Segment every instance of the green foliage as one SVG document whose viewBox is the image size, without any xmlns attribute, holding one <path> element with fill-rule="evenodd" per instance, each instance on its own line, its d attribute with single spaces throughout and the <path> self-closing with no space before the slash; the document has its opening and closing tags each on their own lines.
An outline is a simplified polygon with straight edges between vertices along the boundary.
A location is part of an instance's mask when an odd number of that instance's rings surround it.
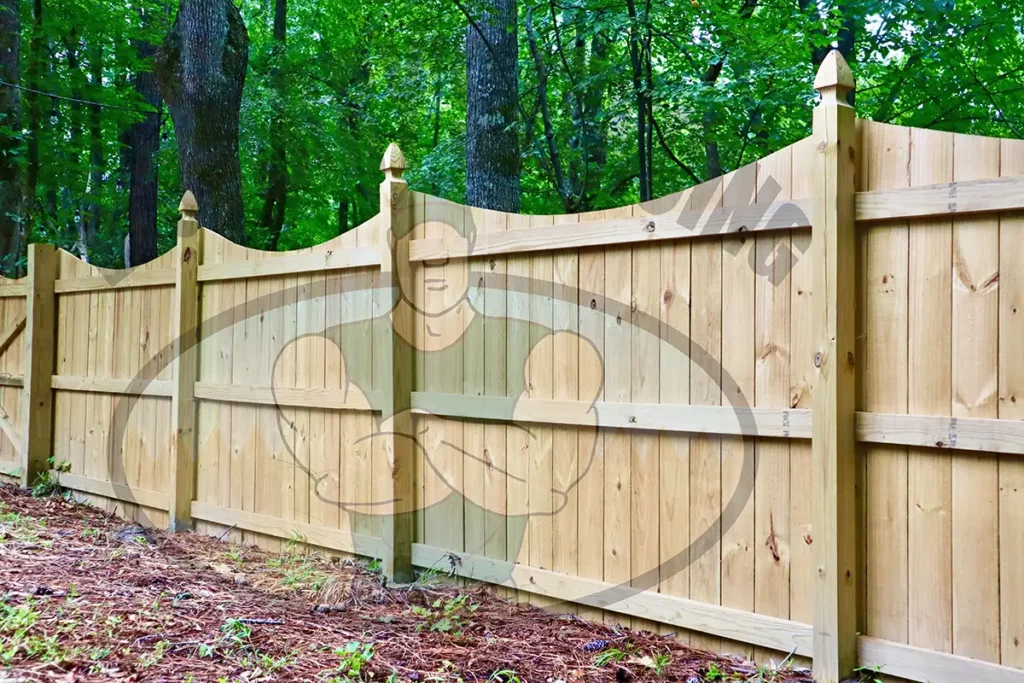
<svg viewBox="0 0 1024 683">
<path fill-rule="evenodd" d="M 711 662 L 708 666 L 707 670 L 704 674 L 704 680 L 710 683 L 715 683 L 719 681 L 724 681 L 727 677 L 728 674 L 720 669 L 715 662 Z"/>
<path fill-rule="evenodd" d="M 649 664 L 649 668 L 653 669 L 656 675 L 660 678 L 668 667 L 672 664 L 673 659 L 668 652 L 662 652 L 651 655 L 651 663 Z"/>
<path fill-rule="evenodd" d="M 854 672 L 857 676 L 857 683 L 884 683 L 882 676 L 882 666 L 873 666 L 871 667 L 858 667 L 854 669 Z"/>
<path fill-rule="evenodd" d="M 18 604 L 10 604 L 6 595 L 0 602 L 0 664 L 10 665 L 18 661 L 31 661 L 49 664 L 59 664 L 74 659 L 79 653 L 77 649 L 68 649 L 59 644 L 60 632 L 52 633 L 36 632 L 40 616 L 35 601 L 28 599 Z M 67 628 L 75 628 L 74 623 Z"/>
<path fill-rule="evenodd" d="M 337 670 L 344 681 L 359 681 L 374 655 L 373 643 L 362 643 L 358 641 L 351 641 L 344 646 L 334 650 L 334 654 L 338 655 L 340 659 L 338 665 Z"/>
<path fill-rule="evenodd" d="M 466 619 L 480 607 L 479 603 L 472 603 L 467 594 L 461 594 L 455 597 L 445 600 L 440 598 L 434 601 L 429 609 L 421 606 L 415 606 L 411 608 L 412 612 L 423 619 L 423 623 L 419 624 L 417 628 L 421 631 L 425 629 L 434 632 L 461 636 L 464 631 L 472 625 L 472 621 Z"/>
<path fill-rule="evenodd" d="M 252 634 L 252 630 L 250 626 L 242 620 L 237 618 L 226 618 L 220 629 L 223 640 L 235 645 L 247 645 Z"/>
<path fill-rule="evenodd" d="M 1024 69 L 1024 5 L 996 0 L 860 0 L 838 3 L 713 0 L 661 0 L 631 16 L 626 4 L 594 0 L 566 0 L 557 4 L 519 2 L 519 131 L 524 213 L 549 213 L 623 205 L 637 200 L 637 93 L 631 76 L 630 39 L 640 37 L 642 58 L 652 65 L 640 93 L 651 100 L 653 192 L 657 197 L 707 178 L 712 150 L 727 172 L 809 134 L 815 52 L 839 40 L 848 53 L 857 79 L 856 107 L 861 118 L 968 133 L 1024 137 L 1024 100 L 1019 76 Z M 239 139 L 248 240 L 260 248 L 271 239 L 258 224 L 268 184 L 272 122 L 279 116 L 286 144 L 288 198 L 280 250 L 317 244 L 370 218 L 377 212 L 380 157 L 389 141 L 399 141 L 412 166 L 406 176 L 413 188 L 457 201 L 465 199 L 466 14 L 479 17 L 482 0 L 453 3 L 442 0 L 289 0 L 286 46 L 282 51 L 273 39 L 273 6 L 261 0 L 238 0 L 250 36 L 250 57 L 242 103 Z M 46 241 L 88 255 L 96 266 L 122 266 L 129 200 L 124 133 L 150 109 L 134 90 L 133 80 L 153 67 L 134 47 L 143 40 L 159 45 L 174 15 L 161 0 L 45 0 L 41 24 L 33 23 L 32 3 L 22 2 L 22 83 L 56 97 L 22 94 L 22 128 L 0 125 L 5 152 L 26 170 L 32 109 L 38 111 L 39 178 L 22 218 L 32 241 Z M 165 108 L 161 108 L 159 168 L 159 249 L 172 245 L 181 187 L 176 136 Z M 551 138 L 547 140 L 537 94 L 541 69 L 546 73 Z M 528 49 L 526 14 L 538 45 L 536 62 Z M 556 181 L 551 149 L 557 151 L 565 179 L 562 187 Z M 89 122 L 98 111 L 98 138 L 94 141 Z M 88 227 L 85 245 L 78 244 L 82 226 Z"/>
<path fill-rule="evenodd" d="M 610 664 L 622 662 L 627 659 L 633 654 L 634 650 L 633 646 L 627 642 L 620 648 L 609 648 L 597 654 L 594 658 L 594 665 L 600 667 Z"/>
</svg>

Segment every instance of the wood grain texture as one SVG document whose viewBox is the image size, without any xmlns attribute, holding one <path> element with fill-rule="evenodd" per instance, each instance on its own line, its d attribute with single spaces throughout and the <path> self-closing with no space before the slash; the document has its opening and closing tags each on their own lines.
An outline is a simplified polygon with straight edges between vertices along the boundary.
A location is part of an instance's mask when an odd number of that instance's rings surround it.
<svg viewBox="0 0 1024 683">
<path fill-rule="evenodd" d="M 993 456 L 960 454 L 952 464 L 953 621 L 953 653 L 994 662 L 1000 659 L 999 615 L 999 482 L 997 461 Z M 999 222 L 997 217 L 955 219 L 953 224 L 952 281 L 952 412 L 955 417 L 998 418 L 999 268 Z M 956 181 L 999 177 L 1000 146 L 998 140 L 957 135 L 954 139 L 953 174 Z"/>
<path fill-rule="evenodd" d="M 53 425 L 53 408 L 50 378 L 54 371 L 56 323 L 56 303 L 53 291 L 55 277 L 60 272 L 56 249 L 47 245 L 29 245 L 29 276 L 27 287 L 24 359 L 25 389 L 23 393 L 22 414 L 26 417 L 20 454 L 21 482 L 23 486 L 33 483 L 37 475 L 48 468 L 47 459 L 55 454 L 50 448 Z"/>
<path fill-rule="evenodd" d="M 1021 424 L 1024 417 L 1024 296 L 1024 240 L 1024 214 L 1018 213 L 1000 215 L 999 365 L 998 417 L 1005 422 Z M 1001 661 L 1004 665 L 1024 668 L 1024 615 L 1019 607 L 1024 601 L 1024 568 L 1015 549 L 1019 539 L 1024 538 L 1024 463 L 1018 459 L 1002 458 L 999 462 L 999 486 L 1000 564 L 999 568 Z M 1024 175 L 1024 140 L 1002 140 L 1000 155 L 1000 175 Z M 1024 433 L 1013 441 L 1024 443 Z"/>
<path fill-rule="evenodd" d="M 866 411 L 903 414 L 907 412 L 908 249 L 909 229 L 906 221 L 895 221 L 866 228 L 866 269 L 862 274 L 865 291 L 864 359 L 861 380 L 862 401 L 860 408 Z M 897 642 L 907 642 L 907 571 L 907 456 L 905 447 L 872 445 L 865 448 L 866 482 L 866 617 L 866 634 Z M 861 146 L 864 162 L 858 169 L 861 187 L 874 190 L 909 186 L 910 133 L 908 129 L 886 125 L 861 125 Z"/>
<path fill-rule="evenodd" d="M 952 465 L 950 456 L 910 448 L 908 464 L 908 576 L 908 644 L 948 652 L 952 649 Z M 909 306 L 908 351 L 908 412 L 916 414 L 949 415 L 951 408 L 950 388 L 952 223 L 948 219 L 914 221 L 910 224 L 908 291 Z M 953 180 L 953 135 L 916 129 L 911 131 L 910 182 L 913 186 Z"/>
<path fill-rule="evenodd" d="M 722 283 L 722 247 L 718 242 L 701 242 L 691 244 L 691 281 L 696 284 L 691 288 L 689 373 L 691 406 L 717 406 L 721 405 L 722 323 L 723 316 Z M 700 545 L 692 548 L 689 570 L 691 599 L 715 605 L 721 605 L 721 533 L 720 513 L 722 503 L 721 480 L 721 439 L 714 436 L 695 436 L 690 438 L 690 512 L 689 516 L 691 545 L 701 538 L 707 539 Z M 721 206 L 723 187 L 720 179 L 694 188 L 689 199 L 691 207 L 712 209 Z M 714 649 L 721 647 L 721 639 L 693 633 L 690 645 Z"/>
<path fill-rule="evenodd" d="M 814 111 L 813 131 L 819 153 L 814 168 L 812 192 L 814 314 L 811 333 L 815 341 L 817 374 L 813 402 L 815 414 L 812 447 L 812 472 L 815 579 L 814 635 L 813 639 L 815 679 L 835 683 L 852 674 L 854 668 L 857 603 L 854 406 L 856 379 L 853 358 L 856 334 L 855 240 L 854 211 L 854 159 L 864 155 L 857 147 L 854 112 L 846 105 L 847 87 L 836 81 L 830 86 L 815 81 L 822 99 Z M 822 63 L 819 78 L 829 66 L 844 66 L 840 52 L 833 50 Z"/>
</svg>

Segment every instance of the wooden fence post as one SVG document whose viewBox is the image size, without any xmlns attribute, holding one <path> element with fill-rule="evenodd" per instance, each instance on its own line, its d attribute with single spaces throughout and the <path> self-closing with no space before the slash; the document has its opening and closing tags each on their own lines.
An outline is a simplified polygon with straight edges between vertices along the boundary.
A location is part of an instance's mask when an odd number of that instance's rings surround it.
<svg viewBox="0 0 1024 683">
<path fill-rule="evenodd" d="M 39 474 L 47 470 L 51 452 L 52 410 L 51 378 L 54 372 L 56 327 L 56 303 L 54 284 L 58 276 L 59 262 L 56 246 L 32 243 L 28 248 L 28 265 L 26 297 L 26 322 L 23 359 L 24 379 L 21 413 L 25 418 L 20 448 L 21 470 L 20 482 L 24 486 L 30 486 Z"/>
<path fill-rule="evenodd" d="M 817 370 L 813 396 L 812 458 L 813 474 L 813 553 L 816 570 L 814 598 L 813 666 L 815 682 L 835 683 L 851 675 L 856 664 L 857 596 L 857 531 L 855 492 L 856 468 L 855 427 L 856 244 L 855 233 L 855 112 L 847 103 L 847 96 L 854 88 L 853 76 L 840 52 L 834 50 L 823 60 L 814 83 L 822 98 L 814 112 L 813 135 L 817 145 L 812 194 L 813 284 L 813 326 L 816 354 L 813 361 Z"/>
<path fill-rule="evenodd" d="M 201 237 L 197 218 L 198 206 L 192 191 L 186 191 L 179 205 L 181 217 L 177 225 L 178 260 L 176 267 L 173 332 L 175 339 L 172 346 L 175 370 L 172 400 L 173 438 L 171 447 L 169 525 L 172 532 L 192 527 L 191 506 L 195 489 L 195 461 L 196 449 L 194 388 L 196 383 L 199 302 L 198 279 L 198 267 L 201 257 Z"/>
<path fill-rule="evenodd" d="M 394 306 L 391 325 L 383 341 L 391 358 L 389 391 L 384 417 L 393 419 L 392 435 L 387 446 L 390 457 L 393 507 L 391 517 L 385 517 L 383 536 L 386 557 L 382 558 L 384 575 L 392 582 L 405 583 L 413 580 L 412 547 L 414 528 L 414 429 L 411 404 L 414 376 L 414 356 L 412 347 L 399 336 L 398 330 L 412 328 L 412 308 L 408 306 Z M 400 148 L 392 142 L 387 149 L 381 163 L 385 178 L 380 187 L 380 217 L 383 223 L 379 232 L 382 252 L 382 272 L 381 285 L 389 293 L 400 286 L 399 269 L 410 267 L 408 241 L 400 239 L 412 228 L 408 186 L 401 176 L 407 165 Z"/>
</svg>

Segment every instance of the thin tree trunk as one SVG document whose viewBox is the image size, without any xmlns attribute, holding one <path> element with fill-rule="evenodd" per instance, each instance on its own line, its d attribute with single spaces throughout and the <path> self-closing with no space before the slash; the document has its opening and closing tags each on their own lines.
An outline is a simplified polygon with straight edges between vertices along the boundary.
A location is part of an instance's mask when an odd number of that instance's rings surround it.
<svg viewBox="0 0 1024 683">
<path fill-rule="evenodd" d="M 343 197 L 338 201 L 337 215 L 338 235 L 344 234 L 349 228 L 349 204 L 348 199 Z"/>
<path fill-rule="evenodd" d="M 20 89 L 0 86 L 0 255 L 3 272 L 13 272 L 18 256 L 17 252 L 23 217 L 22 211 L 23 193 L 21 168 L 18 162 L 18 153 L 22 145 L 21 134 L 21 112 Z M 0 0 L 0 79 L 8 83 L 20 85 L 20 39 L 21 35 L 20 0 Z"/>
<path fill-rule="evenodd" d="M 626 4 L 631 21 L 628 40 L 628 47 L 631 65 L 632 81 L 636 106 L 636 119 L 637 129 L 636 140 L 640 201 L 647 201 L 651 199 L 650 190 L 651 185 L 649 155 L 650 151 L 648 129 L 649 118 L 647 101 L 648 97 L 643 61 L 644 51 L 641 40 L 640 23 L 634 0 L 627 0 Z"/>
<path fill-rule="evenodd" d="M 284 128 L 286 75 L 283 67 L 286 56 L 287 18 L 287 0 L 276 0 L 275 5 L 272 58 L 273 64 L 270 78 L 273 90 L 272 110 L 270 131 L 271 157 L 268 172 L 268 186 L 259 225 L 269 233 L 269 250 L 276 250 L 283 227 L 287 194 L 287 163 L 285 147 L 285 132 Z"/>
<path fill-rule="evenodd" d="M 566 212 L 573 212 L 573 201 L 571 192 L 565 181 L 563 166 L 560 156 L 548 103 L 548 73 L 539 48 L 537 36 L 532 23 L 533 8 L 529 8 L 526 15 L 526 31 L 530 53 L 534 61 L 537 81 L 537 98 L 542 119 L 543 130 L 548 152 L 548 160 L 551 170 L 556 191 Z"/>
<path fill-rule="evenodd" d="M 129 184 L 129 242 L 130 262 L 133 266 L 143 264 L 157 258 L 157 224 L 158 170 L 154 160 L 160 144 L 160 97 L 156 74 L 144 68 L 133 75 L 133 86 L 140 99 L 154 110 L 132 125 L 128 134 L 130 179 Z M 151 66 L 157 51 L 155 45 L 143 40 L 136 45 L 136 55 Z M 141 17 L 144 25 L 154 18 L 145 12 Z"/>
<path fill-rule="evenodd" d="M 588 188 L 601 188 L 603 181 L 604 171 L 607 161 L 607 127 L 601 122 L 603 106 L 608 80 L 607 74 L 608 44 L 601 35 L 593 35 L 591 42 L 588 87 L 585 94 L 582 120 L 578 124 L 582 129 L 583 146 L 586 156 L 585 171 L 579 187 L 580 204 L 579 211 L 589 211 L 593 209 L 595 193 Z"/>
<path fill-rule="evenodd" d="M 42 0 L 33 0 L 32 11 L 32 31 L 29 43 L 29 53 L 27 75 L 28 87 L 30 91 L 26 93 L 28 108 L 28 127 L 26 181 L 24 191 L 26 213 L 30 222 L 35 223 L 38 210 L 38 202 L 36 195 L 40 166 L 41 108 L 41 97 L 34 91 L 39 90 L 41 71 L 43 67 L 43 9 Z M 30 233 L 32 224 L 25 225 L 26 233 Z"/>
<path fill-rule="evenodd" d="M 248 59 L 248 34 L 240 13 L 231 0 L 181 0 L 177 16 L 158 53 L 156 69 L 161 94 L 169 107 L 175 126 L 183 184 L 195 194 L 199 205 L 199 219 L 201 224 L 239 244 L 245 244 L 245 222 L 239 153 L 239 115 Z"/>
<path fill-rule="evenodd" d="M 79 55 L 80 44 L 76 27 L 72 27 L 65 40 L 65 46 L 73 100 L 70 104 L 71 113 L 68 140 L 68 148 L 71 158 L 69 165 L 73 170 L 62 186 L 63 204 L 66 208 L 74 210 L 74 218 L 71 224 L 71 232 L 76 236 L 74 250 L 83 261 L 89 261 L 85 205 L 88 188 L 88 171 L 85 172 L 85 182 L 81 182 L 83 146 L 82 98 L 80 64 Z"/>
<path fill-rule="evenodd" d="M 485 0 L 477 5 L 484 11 L 478 16 L 471 16 L 466 39 L 467 73 L 467 110 L 466 169 L 467 201 L 471 206 L 514 212 L 520 208 L 520 178 L 521 164 L 517 133 L 514 126 L 519 95 L 517 68 L 518 52 L 516 0 Z"/>
<path fill-rule="evenodd" d="M 707 180 L 719 177 L 723 173 L 719 149 L 716 138 L 717 115 L 712 106 L 706 103 L 702 118 L 702 125 L 705 148 Z M 702 78 L 703 87 L 710 89 L 714 87 L 724 66 L 724 60 L 719 60 L 708 67 Z"/>
<path fill-rule="evenodd" d="M 98 104 L 91 104 L 89 108 L 89 175 L 85 216 L 83 218 L 86 222 L 86 242 L 91 245 L 99 231 L 101 219 L 101 200 L 105 162 L 103 150 L 102 123 L 102 107 Z M 95 42 L 90 46 L 89 63 L 91 82 L 90 97 L 94 102 L 99 99 L 102 86 L 103 68 L 103 48 L 101 43 Z"/>
</svg>

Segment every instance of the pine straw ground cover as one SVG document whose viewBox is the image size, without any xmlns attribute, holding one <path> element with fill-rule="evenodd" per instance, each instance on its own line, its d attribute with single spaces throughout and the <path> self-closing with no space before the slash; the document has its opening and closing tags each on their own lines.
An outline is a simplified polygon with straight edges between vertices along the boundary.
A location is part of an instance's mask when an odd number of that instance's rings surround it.
<svg viewBox="0 0 1024 683">
<path fill-rule="evenodd" d="M 380 575 L 348 561 L 326 558 L 293 546 L 277 555 L 195 534 L 171 534 L 147 530 L 60 497 L 33 498 L 23 490 L 0 486 L 0 679 L 30 681 L 488 681 L 505 682 L 642 681 L 808 683 L 810 674 L 785 667 L 764 667 L 687 648 L 671 637 L 623 630 L 504 601 L 483 588 L 453 585 L 442 577 L 430 577 L 411 587 L 383 588 Z"/>
</svg>

